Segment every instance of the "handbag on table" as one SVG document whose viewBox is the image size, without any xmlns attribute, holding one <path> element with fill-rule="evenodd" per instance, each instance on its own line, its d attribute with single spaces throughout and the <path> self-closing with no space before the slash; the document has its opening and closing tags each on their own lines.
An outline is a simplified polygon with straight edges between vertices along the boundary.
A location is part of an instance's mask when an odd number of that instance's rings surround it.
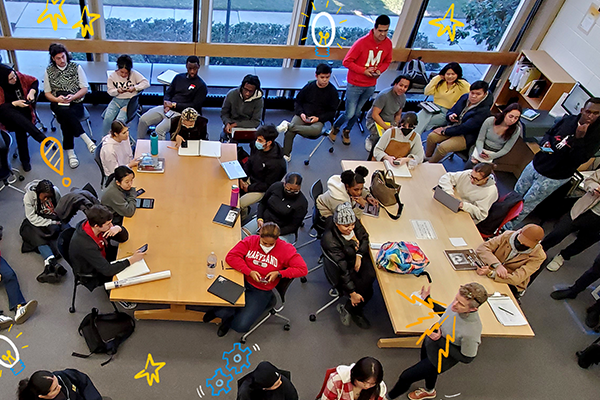
<svg viewBox="0 0 600 400">
<path fill-rule="evenodd" d="M 370 192 L 379 202 L 390 217 L 395 220 L 399 219 L 404 206 L 400 200 L 399 195 L 401 185 L 396 184 L 393 173 L 391 171 L 377 170 L 372 175 Z M 387 210 L 384 206 L 393 206 L 394 204 L 398 204 L 398 210 L 395 216 Z"/>
</svg>

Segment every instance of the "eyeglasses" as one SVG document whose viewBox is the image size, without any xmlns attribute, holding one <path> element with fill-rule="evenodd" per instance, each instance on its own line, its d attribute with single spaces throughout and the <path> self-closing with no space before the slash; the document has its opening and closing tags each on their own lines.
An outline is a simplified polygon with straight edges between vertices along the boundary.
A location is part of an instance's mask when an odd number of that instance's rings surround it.
<svg viewBox="0 0 600 400">
<path fill-rule="evenodd" d="M 284 188 L 285 192 L 289 193 L 290 194 L 299 194 L 300 192 L 300 190 L 290 190 L 289 188 L 285 187 Z"/>
<path fill-rule="evenodd" d="M 470 174 L 470 178 L 475 182 L 480 182 L 484 180 L 486 178 L 481 178 L 481 179 L 476 177 L 472 174 Z"/>
</svg>

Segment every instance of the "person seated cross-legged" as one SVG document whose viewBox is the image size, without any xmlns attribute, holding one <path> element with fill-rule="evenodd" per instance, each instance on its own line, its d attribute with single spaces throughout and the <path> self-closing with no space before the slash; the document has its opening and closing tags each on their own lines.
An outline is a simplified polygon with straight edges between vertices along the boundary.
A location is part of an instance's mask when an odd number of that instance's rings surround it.
<svg viewBox="0 0 600 400">
<path fill-rule="evenodd" d="M 302 88 L 296 97 L 295 102 L 295 114 L 291 122 L 284 120 L 277 127 L 278 133 L 285 133 L 284 146 L 284 157 L 288 162 L 291 161 L 291 153 L 295 136 L 299 134 L 303 137 L 313 139 L 320 136 L 325 122 L 329 121 L 333 121 L 339 102 L 339 95 L 336 88 L 330 82 L 332 70 L 329 65 L 322 63 L 317 66 L 315 74 L 316 80 L 308 83 Z"/>
</svg>

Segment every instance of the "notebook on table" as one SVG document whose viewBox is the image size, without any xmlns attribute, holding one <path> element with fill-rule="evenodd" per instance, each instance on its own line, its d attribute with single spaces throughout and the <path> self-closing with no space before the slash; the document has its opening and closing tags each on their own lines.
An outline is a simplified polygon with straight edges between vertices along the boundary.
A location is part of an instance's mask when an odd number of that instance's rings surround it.
<svg viewBox="0 0 600 400">
<path fill-rule="evenodd" d="M 236 207 L 233 207 L 227 204 L 222 204 L 216 214 L 213 220 L 214 223 L 229 227 L 233 227 L 240 213 L 240 209 Z"/>
<path fill-rule="evenodd" d="M 220 157 L 218 160 L 220 164 L 224 170 L 227 174 L 230 180 L 238 179 L 248 177 L 238 160 L 229 161 L 225 162 L 221 162 Z"/>
<path fill-rule="evenodd" d="M 384 165 L 384 166 L 387 171 L 391 171 L 395 177 L 405 177 L 409 178 L 412 177 L 407 163 L 405 163 L 401 165 L 396 165 L 386 160 L 383 161 Z"/>
<path fill-rule="evenodd" d="M 454 270 L 459 271 L 472 270 L 476 270 L 477 268 L 485 265 L 473 249 L 459 250 L 445 250 L 444 252 Z"/>
<path fill-rule="evenodd" d="M 132 264 L 116 275 L 118 281 L 119 280 L 139 276 L 150 272 L 150 270 L 146 263 L 144 259 L 136 262 Z M 114 262 L 121 261 L 122 260 L 118 260 Z"/>
<path fill-rule="evenodd" d="M 208 289 L 208 292 L 234 305 L 237 301 L 245 291 L 244 287 L 221 275 L 219 275 L 211 285 Z"/>
<path fill-rule="evenodd" d="M 211 157 L 216 158 L 221 157 L 221 143 L 217 141 L 197 140 L 188 140 L 186 143 L 186 147 L 181 146 L 178 151 L 179 156 L 198 156 Z"/>
<path fill-rule="evenodd" d="M 456 213 L 458 212 L 461 201 L 453 196 L 445 192 L 440 186 L 436 186 L 434 194 L 434 199 L 443 204 L 452 211 Z"/>
</svg>

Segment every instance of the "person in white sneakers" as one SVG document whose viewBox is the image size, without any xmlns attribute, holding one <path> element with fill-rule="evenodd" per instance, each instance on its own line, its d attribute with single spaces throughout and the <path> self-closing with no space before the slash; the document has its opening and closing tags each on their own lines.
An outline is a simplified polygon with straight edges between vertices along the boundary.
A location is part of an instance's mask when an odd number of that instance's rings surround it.
<svg viewBox="0 0 600 400">
<path fill-rule="evenodd" d="M 544 239 L 541 243 L 546 252 L 563 241 L 569 234 L 577 232 L 576 240 L 557 254 L 546 267 L 550 271 L 556 271 L 563 265 L 564 261 L 569 260 L 589 247 L 600 240 L 600 170 L 595 170 L 593 174 L 584 180 L 584 185 L 586 192 L 573 206 L 570 212 L 563 216 L 554 228 Z"/>
<path fill-rule="evenodd" d="M 80 164 L 74 150 L 74 137 L 81 137 L 90 152 L 94 153 L 96 146 L 84 131 L 80 121 L 85 111 L 83 103 L 84 98 L 88 91 L 88 82 L 83 68 L 79 65 L 72 61 L 72 57 L 63 44 L 54 43 L 49 46 L 50 63 L 45 72 L 44 81 L 44 94 L 51 104 L 51 109 L 61 127 L 63 139 L 63 148 L 66 153 L 70 168 L 77 168 Z"/>
<path fill-rule="evenodd" d="M 462 200 L 458 209 L 468 212 L 476 224 L 486 218 L 492 205 L 498 198 L 498 192 L 494 176 L 492 174 L 495 164 L 479 163 L 472 170 L 468 170 L 457 172 L 448 172 L 441 177 L 438 184 L 445 192 Z"/>
<path fill-rule="evenodd" d="M 14 319 L 4 315 L 2 310 L 0 310 L 0 330 L 10 327 L 13 323 L 20 324 L 24 323 L 35 311 L 37 307 L 37 300 L 26 301 L 21 291 L 17 277 L 14 271 L 2 256 L 0 251 L 0 283 L 4 285 L 8 297 L 9 305 L 9 309 L 15 311 L 15 317 Z M 0 225 L 0 241 L 2 240 L 3 232 L 3 227 Z"/>
</svg>

